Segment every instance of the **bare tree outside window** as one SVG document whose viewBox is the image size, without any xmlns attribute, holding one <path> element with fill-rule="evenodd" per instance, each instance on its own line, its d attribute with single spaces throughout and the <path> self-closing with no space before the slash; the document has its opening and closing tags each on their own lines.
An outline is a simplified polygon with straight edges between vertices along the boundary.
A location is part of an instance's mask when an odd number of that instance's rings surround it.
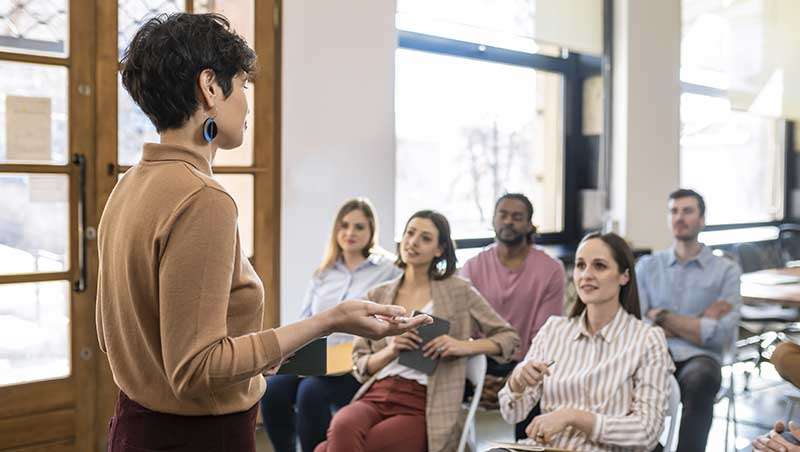
<svg viewBox="0 0 800 452">
<path fill-rule="evenodd" d="M 459 160 L 466 161 L 469 167 L 469 172 L 457 175 L 454 186 L 458 185 L 464 179 L 466 184 L 472 187 L 471 194 L 482 224 L 491 221 L 492 211 L 487 211 L 482 202 L 482 194 L 488 194 L 491 199 L 498 199 L 505 191 L 505 181 L 510 180 L 512 169 L 517 160 L 520 164 L 525 164 L 525 156 L 521 155 L 526 143 L 522 143 L 522 134 L 517 131 L 502 132 L 496 119 L 486 127 L 479 127 L 467 128 L 463 130 L 466 144 L 464 150 L 468 158 Z"/>
</svg>

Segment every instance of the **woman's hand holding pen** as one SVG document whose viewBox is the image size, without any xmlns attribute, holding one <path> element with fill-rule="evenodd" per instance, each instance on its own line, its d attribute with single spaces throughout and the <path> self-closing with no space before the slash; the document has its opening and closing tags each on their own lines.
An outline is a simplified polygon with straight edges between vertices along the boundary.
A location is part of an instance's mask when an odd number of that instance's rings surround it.
<svg viewBox="0 0 800 452">
<path fill-rule="evenodd" d="M 551 374 L 549 368 L 554 362 L 547 363 L 528 360 L 517 366 L 512 373 L 508 381 L 509 387 L 513 393 L 522 393 L 526 387 L 535 387 L 542 383 L 544 376 Z"/>
</svg>

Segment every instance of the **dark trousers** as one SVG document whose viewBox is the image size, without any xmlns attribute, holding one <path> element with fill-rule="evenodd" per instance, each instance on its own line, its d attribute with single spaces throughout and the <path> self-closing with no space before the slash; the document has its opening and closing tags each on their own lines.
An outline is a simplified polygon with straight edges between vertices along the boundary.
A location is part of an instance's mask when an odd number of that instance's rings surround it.
<svg viewBox="0 0 800 452">
<path fill-rule="evenodd" d="M 721 365 L 714 359 L 707 356 L 697 356 L 684 361 L 675 363 L 676 367 L 675 375 L 681 391 L 681 401 L 683 405 L 677 452 L 701 452 L 705 451 L 709 432 L 713 419 L 714 402 L 721 385 Z"/>
<path fill-rule="evenodd" d="M 487 356 L 487 375 L 491 375 L 499 377 L 508 377 L 518 363 L 514 361 L 502 364 Z M 528 425 L 532 422 L 533 418 L 541 414 L 540 407 L 538 403 L 531 411 L 525 419 L 515 425 L 515 440 L 518 440 L 527 438 L 525 431 Z"/>
<path fill-rule="evenodd" d="M 357 380 L 350 374 L 340 376 L 300 377 L 289 375 L 275 375 L 267 378 L 267 390 L 261 401 L 262 416 L 265 428 L 276 452 L 296 452 L 296 437 L 298 435 L 303 452 L 310 452 L 326 438 L 326 432 L 331 420 L 331 408 L 338 409 L 348 404 L 360 386 Z"/>
<path fill-rule="evenodd" d="M 163 451 L 186 452 L 255 452 L 255 426 L 257 414 L 257 404 L 247 411 L 217 416 L 183 416 L 152 411 L 129 399 L 126 394 L 120 391 L 114 415 L 111 419 L 108 442 L 108 452 L 150 452 Z"/>
</svg>

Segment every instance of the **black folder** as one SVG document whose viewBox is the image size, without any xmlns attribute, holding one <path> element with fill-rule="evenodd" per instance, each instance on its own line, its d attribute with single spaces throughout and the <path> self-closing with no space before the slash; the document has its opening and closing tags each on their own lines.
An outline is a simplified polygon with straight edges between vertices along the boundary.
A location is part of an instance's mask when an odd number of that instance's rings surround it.
<svg viewBox="0 0 800 452">
<path fill-rule="evenodd" d="M 322 376 L 327 374 L 327 337 L 323 337 L 315 340 L 298 349 L 291 357 L 284 361 L 277 373 L 302 376 Z"/>
<path fill-rule="evenodd" d="M 419 371 L 429 375 L 433 374 L 439 361 L 423 356 L 422 350 L 429 341 L 439 336 L 449 333 L 450 326 L 450 322 L 444 319 L 431 315 L 433 322 L 432 324 L 424 325 L 417 328 L 418 333 L 422 340 L 419 348 L 414 350 L 400 352 L 399 356 L 398 363 L 405 366 Z M 422 313 L 414 311 L 413 315 L 417 315 Z"/>
</svg>

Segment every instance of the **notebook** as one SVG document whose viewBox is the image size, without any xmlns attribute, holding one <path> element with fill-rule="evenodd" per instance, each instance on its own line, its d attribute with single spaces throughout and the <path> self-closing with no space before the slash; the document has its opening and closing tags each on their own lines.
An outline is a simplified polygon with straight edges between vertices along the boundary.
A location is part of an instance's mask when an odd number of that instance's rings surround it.
<svg viewBox="0 0 800 452">
<path fill-rule="evenodd" d="M 422 340 L 419 348 L 414 350 L 404 351 L 399 354 L 398 363 L 405 366 L 419 371 L 428 375 L 432 375 L 439 361 L 423 356 L 422 350 L 429 341 L 437 337 L 448 333 L 450 328 L 450 322 L 444 319 L 431 315 L 433 322 L 432 324 L 424 325 L 417 328 L 418 333 Z M 415 316 L 422 313 L 416 311 L 412 314 Z"/>
<path fill-rule="evenodd" d="M 510 451 L 539 452 L 570 452 L 570 451 L 563 449 L 550 448 L 545 446 L 531 445 L 527 444 L 499 442 L 493 441 L 490 443 L 495 447 L 506 449 Z"/>
<path fill-rule="evenodd" d="M 298 349 L 292 356 L 285 360 L 276 374 L 285 374 L 303 376 L 322 376 L 327 374 L 327 338 L 323 337 L 315 340 Z"/>
<path fill-rule="evenodd" d="M 755 272 L 753 273 L 745 274 L 741 276 L 741 281 L 744 282 L 766 285 L 795 284 L 800 283 L 800 276 L 796 275 L 770 272 Z"/>
</svg>

